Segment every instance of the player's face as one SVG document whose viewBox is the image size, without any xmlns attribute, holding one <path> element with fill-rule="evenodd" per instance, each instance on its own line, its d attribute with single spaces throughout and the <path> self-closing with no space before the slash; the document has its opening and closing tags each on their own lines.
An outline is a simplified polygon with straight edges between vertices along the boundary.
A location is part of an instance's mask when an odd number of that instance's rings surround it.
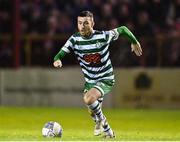
<svg viewBox="0 0 180 142">
<path fill-rule="evenodd" d="M 77 21 L 78 20 L 77 22 L 79 23 L 77 23 L 78 27 L 78 29 L 81 35 L 87 37 L 85 36 L 90 36 L 93 30 L 94 23 L 93 18 L 89 17 L 78 17 Z"/>
</svg>

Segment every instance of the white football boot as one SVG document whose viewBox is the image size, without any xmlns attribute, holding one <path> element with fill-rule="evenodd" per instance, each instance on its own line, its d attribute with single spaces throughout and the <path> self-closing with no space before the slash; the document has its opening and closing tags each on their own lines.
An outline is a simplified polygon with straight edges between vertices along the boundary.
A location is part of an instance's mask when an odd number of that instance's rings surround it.
<svg viewBox="0 0 180 142">
<path fill-rule="evenodd" d="M 105 132 L 104 138 L 108 138 L 112 139 L 116 138 L 115 134 L 111 128 L 110 127 L 105 117 L 104 118 L 104 119 L 100 121 L 102 128 L 103 126 L 104 134 Z M 108 129 L 106 128 L 109 127 Z M 107 130 L 106 131 L 106 129 L 107 129 Z"/>
<path fill-rule="evenodd" d="M 94 131 L 94 135 L 97 136 L 101 135 L 103 132 L 103 128 L 100 121 L 97 121 L 95 125 Z"/>
</svg>

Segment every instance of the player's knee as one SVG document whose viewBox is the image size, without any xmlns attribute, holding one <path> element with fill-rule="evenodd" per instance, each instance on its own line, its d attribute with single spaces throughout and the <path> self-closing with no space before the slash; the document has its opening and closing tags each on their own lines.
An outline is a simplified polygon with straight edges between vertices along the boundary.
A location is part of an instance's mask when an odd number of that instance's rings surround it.
<svg viewBox="0 0 180 142">
<path fill-rule="evenodd" d="M 84 100 L 85 104 L 89 105 L 93 103 L 96 99 L 94 95 L 90 94 L 85 94 L 84 96 Z"/>
<path fill-rule="evenodd" d="M 86 95 L 86 93 L 83 98 L 83 99 L 86 105 L 87 103 L 88 100 L 86 99 L 88 99 Z"/>
<path fill-rule="evenodd" d="M 84 97 L 84 102 L 88 105 L 89 105 L 95 102 L 101 95 L 101 93 L 97 91 L 97 90 L 93 88 L 94 89 L 92 89 L 85 94 Z"/>
<path fill-rule="evenodd" d="M 84 96 L 84 100 L 85 104 L 89 105 L 93 103 L 94 101 L 92 100 L 96 99 L 92 96 L 94 95 L 86 94 Z"/>
</svg>

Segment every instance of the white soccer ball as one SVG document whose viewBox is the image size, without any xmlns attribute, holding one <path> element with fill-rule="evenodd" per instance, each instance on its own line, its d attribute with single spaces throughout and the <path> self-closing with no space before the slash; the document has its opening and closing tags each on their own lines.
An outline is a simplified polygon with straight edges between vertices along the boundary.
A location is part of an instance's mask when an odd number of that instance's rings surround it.
<svg viewBox="0 0 180 142">
<path fill-rule="evenodd" d="M 46 123 L 42 129 L 42 135 L 45 137 L 61 137 L 62 135 L 62 130 L 63 132 L 61 125 L 60 124 L 56 122 L 51 121 L 47 123 Z"/>
</svg>

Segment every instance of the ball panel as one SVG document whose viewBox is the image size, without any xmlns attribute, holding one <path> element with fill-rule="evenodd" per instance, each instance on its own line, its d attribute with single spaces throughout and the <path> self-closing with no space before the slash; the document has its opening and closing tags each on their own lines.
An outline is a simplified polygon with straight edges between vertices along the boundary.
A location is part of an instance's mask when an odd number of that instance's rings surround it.
<svg viewBox="0 0 180 142">
<path fill-rule="evenodd" d="M 61 137 L 62 135 L 62 128 L 60 124 L 56 122 L 51 121 L 47 123 L 46 123 L 43 128 L 42 131 L 42 135 L 45 137 Z"/>
<path fill-rule="evenodd" d="M 43 128 L 42 131 L 42 135 L 45 137 L 48 135 L 49 129 L 47 128 Z"/>
</svg>

